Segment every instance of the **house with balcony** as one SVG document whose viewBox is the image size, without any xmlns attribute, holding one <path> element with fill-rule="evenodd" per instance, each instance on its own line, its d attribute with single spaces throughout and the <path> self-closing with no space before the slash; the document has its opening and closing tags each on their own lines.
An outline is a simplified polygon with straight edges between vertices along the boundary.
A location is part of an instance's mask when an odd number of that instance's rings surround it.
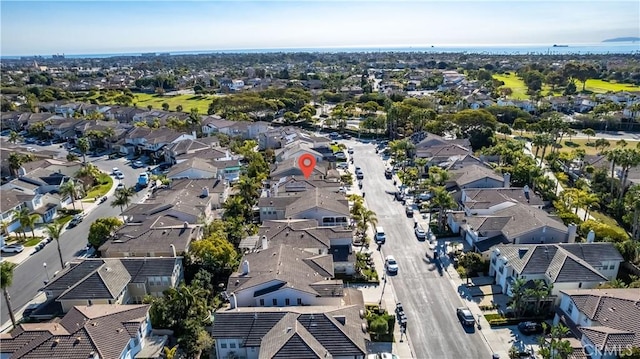
<svg viewBox="0 0 640 359">
<path fill-rule="evenodd" d="M 585 353 L 589 358 L 598 359 L 620 358 L 622 354 L 629 353 L 630 348 L 640 348 L 640 290 L 633 288 L 626 288 L 622 289 L 564 289 L 559 292 L 560 299 L 553 325 L 561 323 L 569 328 L 571 332 L 579 342 L 574 352 Z"/>
<path fill-rule="evenodd" d="M 620 265 L 624 260 L 613 244 L 606 242 L 596 243 L 569 243 L 547 244 L 506 244 L 498 245 L 491 251 L 489 275 L 495 278 L 495 283 L 501 286 L 504 294 L 511 295 L 512 283 L 517 279 L 523 279 L 527 281 L 542 280 L 548 285 L 553 285 L 552 295 L 557 296 L 561 290 L 578 289 L 589 289 L 616 278 Z"/>
<path fill-rule="evenodd" d="M 313 219 L 317 221 L 320 226 L 348 226 L 350 215 L 348 201 L 343 194 L 332 192 L 325 189 L 316 188 L 310 191 L 282 193 L 274 197 L 263 197 L 258 200 L 258 206 L 261 222 L 269 220 L 298 219 Z"/>
<path fill-rule="evenodd" d="M 220 310 L 215 313 L 211 333 L 215 341 L 216 359 L 237 358 L 257 359 L 262 358 L 344 358 L 363 359 L 367 356 L 370 337 L 365 329 L 366 320 L 362 315 L 365 305 L 360 291 L 353 289 L 344 289 L 353 297 L 359 297 L 342 306 L 305 307 L 299 306 L 282 308 L 256 307 L 237 308 L 232 310 Z"/>
<path fill-rule="evenodd" d="M 352 250 L 353 234 L 353 230 L 345 227 L 336 227 L 318 226 L 318 221 L 301 219 L 299 220 L 284 220 L 266 221 L 259 227 L 258 236 L 259 240 L 255 242 L 255 249 L 263 250 L 271 246 L 282 244 L 296 248 L 300 248 L 310 253 L 316 254 L 331 255 L 333 259 L 333 269 L 335 273 L 348 275 L 352 275 L 356 273 L 355 262 L 355 255 Z"/>
<path fill-rule="evenodd" d="M 0 334 L 0 357 L 9 359 L 64 358 L 85 358 L 92 359 L 111 358 L 120 359 L 143 358 L 161 358 L 164 345 L 167 341 L 167 336 L 153 336 L 149 313 L 150 305 L 121 305 L 97 304 L 85 306 L 74 306 L 60 321 L 45 323 L 21 323 L 8 334 Z"/>
<path fill-rule="evenodd" d="M 239 270 L 230 275 L 227 287 L 227 292 L 230 297 L 232 308 L 241 307 L 271 307 L 340 305 L 344 295 L 343 281 L 334 279 L 333 262 L 331 255 L 314 253 L 283 244 L 278 244 L 262 250 L 248 253 L 243 256 Z"/>
<path fill-rule="evenodd" d="M 89 258 L 72 261 L 43 288 L 48 301 L 55 301 L 60 304 L 62 312 L 66 313 L 74 307 L 81 305 L 108 304 L 141 304 L 143 299 L 147 295 L 158 297 L 162 296 L 163 291 L 177 286 L 183 278 L 182 257 L 146 257 L 144 258 Z"/>
</svg>

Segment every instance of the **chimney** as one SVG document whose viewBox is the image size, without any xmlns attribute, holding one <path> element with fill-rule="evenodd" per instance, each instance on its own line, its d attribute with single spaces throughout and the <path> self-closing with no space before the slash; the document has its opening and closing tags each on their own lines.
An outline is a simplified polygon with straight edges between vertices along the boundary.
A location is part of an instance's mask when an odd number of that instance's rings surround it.
<svg viewBox="0 0 640 359">
<path fill-rule="evenodd" d="M 204 197 L 208 197 L 209 195 L 209 191 L 208 186 L 207 188 L 206 186 L 202 188 L 202 192 L 201 196 Z"/>
<path fill-rule="evenodd" d="M 507 172 L 503 174 L 503 187 L 506 188 L 510 188 L 510 186 L 511 174 Z"/>
<path fill-rule="evenodd" d="M 587 236 L 587 243 L 593 243 L 595 240 L 595 232 L 592 230 L 590 230 Z"/>
<path fill-rule="evenodd" d="M 264 234 L 261 238 L 261 246 L 262 250 L 264 250 L 268 249 L 268 240 L 266 236 Z"/>
<path fill-rule="evenodd" d="M 186 220 L 183 224 L 183 228 L 185 229 L 189 228 L 189 224 Z"/>
<path fill-rule="evenodd" d="M 250 272 L 250 268 L 248 260 L 245 259 L 242 264 L 242 270 L 243 270 L 242 274 L 245 275 L 249 274 Z"/>
<path fill-rule="evenodd" d="M 575 241 L 577 234 L 577 225 L 573 223 L 572 223 L 568 225 L 567 240 L 568 243 L 575 243 Z"/>
<path fill-rule="evenodd" d="M 172 255 L 175 259 L 176 255 L 177 257 L 176 253 L 176 249 L 174 244 L 170 244 L 170 246 L 172 251 Z"/>
</svg>

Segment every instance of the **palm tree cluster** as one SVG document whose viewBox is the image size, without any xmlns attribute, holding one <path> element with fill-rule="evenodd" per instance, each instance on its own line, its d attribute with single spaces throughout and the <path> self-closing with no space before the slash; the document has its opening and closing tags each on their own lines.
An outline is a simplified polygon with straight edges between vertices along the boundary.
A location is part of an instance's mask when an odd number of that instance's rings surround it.
<svg viewBox="0 0 640 359">
<path fill-rule="evenodd" d="M 14 176 L 18 176 L 18 171 L 24 163 L 30 162 L 33 161 L 33 156 L 31 155 L 13 152 L 9 154 L 8 160 L 9 168 Z"/>
<path fill-rule="evenodd" d="M 133 195 L 135 194 L 135 189 L 132 187 L 125 187 L 115 192 L 115 197 L 111 204 L 112 207 L 119 207 L 123 218 L 123 222 L 126 220 L 123 213 L 126 208 L 131 204 Z"/>
<path fill-rule="evenodd" d="M 511 286 L 512 298 L 509 308 L 514 311 L 515 317 L 519 318 L 529 312 L 535 316 L 539 316 L 547 306 L 552 305 L 553 301 L 551 297 L 552 285 L 548 285 L 542 280 L 533 280 L 534 286 L 527 286 L 528 281 L 522 278 L 517 278 Z"/>
<path fill-rule="evenodd" d="M 356 195 L 352 195 L 348 198 L 353 202 L 351 209 L 351 215 L 356 225 L 356 234 L 362 237 L 364 243 L 367 243 L 368 239 L 366 235 L 369 226 L 375 227 L 378 223 L 376 215 L 373 211 L 365 207 L 363 197 Z"/>
</svg>

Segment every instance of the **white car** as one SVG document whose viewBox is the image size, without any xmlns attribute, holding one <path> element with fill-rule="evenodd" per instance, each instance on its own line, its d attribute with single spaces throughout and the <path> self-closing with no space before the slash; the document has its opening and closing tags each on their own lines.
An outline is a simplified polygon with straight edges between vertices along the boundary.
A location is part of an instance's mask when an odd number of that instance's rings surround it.
<svg viewBox="0 0 640 359">
<path fill-rule="evenodd" d="M 354 151 L 353 147 L 349 147 L 348 149 L 348 153 L 351 154 L 355 153 L 354 152 Z"/>
<path fill-rule="evenodd" d="M 340 151 L 335 153 L 335 157 L 338 159 L 346 159 L 346 156 L 344 152 Z"/>
<path fill-rule="evenodd" d="M 347 170 L 348 168 L 348 164 L 346 162 L 342 162 L 336 165 L 337 170 L 338 169 L 340 169 Z"/>
<path fill-rule="evenodd" d="M 1 248 L 1 251 L 5 253 L 19 253 L 23 251 L 24 250 L 24 246 L 20 244 L 9 244 L 11 245 L 7 245 Z"/>
<path fill-rule="evenodd" d="M 112 170 L 112 174 L 117 175 L 115 174 L 120 173 L 120 171 L 118 167 L 113 167 Z"/>
<path fill-rule="evenodd" d="M 115 178 L 121 180 L 125 178 L 124 174 L 122 172 L 118 172 L 116 173 L 115 174 Z"/>
<path fill-rule="evenodd" d="M 390 273 L 397 273 L 398 271 L 398 266 L 397 262 L 393 256 L 390 255 L 386 257 L 385 262 L 385 269 Z"/>
</svg>

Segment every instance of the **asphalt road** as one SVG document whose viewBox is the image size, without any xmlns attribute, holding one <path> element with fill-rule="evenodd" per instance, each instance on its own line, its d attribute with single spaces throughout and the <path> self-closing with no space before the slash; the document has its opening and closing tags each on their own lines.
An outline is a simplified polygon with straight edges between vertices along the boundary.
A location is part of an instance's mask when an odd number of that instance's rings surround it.
<svg viewBox="0 0 640 359">
<path fill-rule="evenodd" d="M 35 253 L 17 267 L 14 271 L 13 284 L 8 290 L 11 297 L 11 304 L 15 312 L 32 300 L 43 286 L 47 276 L 52 277 L 61 267 L 55 242 L 51 242 L 40 251 Z M 60 243 L 65 263 L 82 254 L 86 245 L 90 225 L 97 218 L 111 217 L 120 215 L 120 209 L 112 207 L 110 203 L 113 198 L 113 188 L 109 193 L 108 201 L 94 208 L 79 225 L 71 229 L 65 229 L 60 238 Z M 110 173 L 113 167 L 118 167 L 125 176 L 124 182 L 126 186 L 135 185 L 139 173 L 143 169 L 134 169 L 123 159 L 107 160 L 106 157 L 94 158 L 87 157 L 87 161 L 91 161 L 103 171 Z M 0 312 L 0 325 L 11 319 L 3 299 Z M 147 191 L 140 191 L 133 197 L 132 202 L 138 202 Z M 46 271 L 42 263 L 47 263 Z M 88 204 L 84 203 L 85 209 Z M 118 180 L 113 183 L 117 184 Z"/>
<path fill-rule="evenodd" d="M 380 157 L 376 154 L 374 145 L 361 143 L 354 141 L 344 141 L 354 148 L 354 165 L 362 167 L 365 177 L 363 181 L 366 206 L 377 213 L 378 225 L 384 228 L 387 238 L 386 243 L 382 248 L 382 255 L 393 255 L 399 263 L 398 275 L 387 277 L 393 287 L 398 301 L 402 302 L 408 318 L 407 334 L 415 351 L 415 357 L 420 359 L 433 358 L 441 359 L 448 358 L 454 359 L 467 358 L 490 358 L 491 354 L 480 333 L 475 332 L 467 333 L 458 321 L 455 311 L 463 303 L 446 272 L 440 272 L 431 259 L 432 254 L 427 242 L 418 242 L 413 231 L 413 219 L 406 217 L 403 206 L 398 202 L 393 201 L 392 196 L 384 192 L 395 190 L 392 181 L 384 178 L 385 165 Z"/>
</svg>

